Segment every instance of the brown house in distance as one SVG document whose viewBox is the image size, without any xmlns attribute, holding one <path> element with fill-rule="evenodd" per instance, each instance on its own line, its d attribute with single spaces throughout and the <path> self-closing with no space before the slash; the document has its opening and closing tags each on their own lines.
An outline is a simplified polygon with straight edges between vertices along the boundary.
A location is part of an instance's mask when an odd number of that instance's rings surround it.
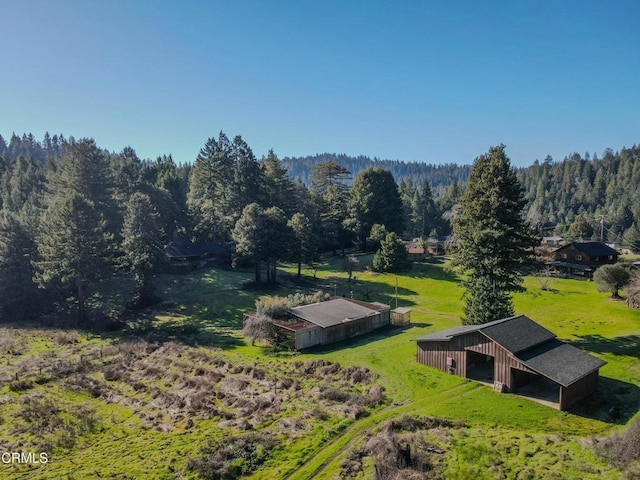
<svg viewBox="0 0 640 480">
<path fill-rule="evenodd" d="M 554 334 L 527 317 L 521 315 L 479 325 L 464 325 L 441 331 L 417 339 L 417 362 L 463 377 L 490 384 L 498 391 L 518 393 L 564 410 L 573 404 L 594 392 L 598 384 L 599 370 L 605 362 L 577 348 L 558 340 Z"/>
<path fill-rule="evenodd" d="M 591 278 L 595 270 L 600 266 L 607 264 L 613 264 L 617 262 L 619 253 L 616 250 L 601 242 L 573 242 L 554 251 L 554 261 L 546 263 L 555 269 L 560 273 L 584 276 Z"/>
</svg>

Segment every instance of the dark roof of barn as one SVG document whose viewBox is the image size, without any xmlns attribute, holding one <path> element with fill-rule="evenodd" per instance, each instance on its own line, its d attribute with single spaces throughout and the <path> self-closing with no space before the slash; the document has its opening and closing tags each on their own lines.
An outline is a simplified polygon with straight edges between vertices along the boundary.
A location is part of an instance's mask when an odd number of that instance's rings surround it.
<svg viewBox="0 0 640 480">
<path fill-rule="evenodd" d="M 533 370 L 561 385 L 567 387 L 602 367 L 606 362 L 578 348 L 558 340 L 553 340 L 516 355 L 519 360 Z"/>
<path fill-rule="evenodd" d="M 590 257 L 597 257 L 602 256 L 617 255 L 619 254 L 616 250 L 601 242 L 575 242 L 561 247 L 555 251 L 560 251 L 569 247 L 572 246 L 581 251 Z"/>
<path fill-rule="evenodd" d="M 573 346 L 556 339 L 554 334 L 527 317 L 523 315 L 498 320 L 480 325 L 463 325 L 440 331 L 415 339 L 416 342 L 429 341 L 450 341 L 453 337 L 462 335 L 472 332 L 480 332 L 506 349 L 529 368 L 564 386 L 569 386 L 607 363 Z"/>
<path fill-rule="evenodd" d="M 415 341 L 449 341 L 453 337 L 476 331 L 481 332 L 494 341 L 512 353 L 516 353 L 526 349 L 531 348 L 541 343 L 555 338 L 555 335 L 524 315 L 506 318 L 479 325 L 463 325 L 440 331 L 419 338 Z"/>
<path fill-rule="evenodd" d="M 378 305 L 365 306 L 365 302 L 354 302 L 344 298 L 337 298 L 332 300 L 291 308 L 288 313 L 298 318 L 302 319 L 324 328 L 342 324 L 351 321 L 376 315 L 381 311 Z"/>
<path fill-rule="evenodd" d="M 486 324 L 481 326 L 480 331 L 488 337 L 512 353 L 517 353 L 553 339 L 557 336 L 543 327 L 527 317 L 523 315 L 515 317 L 511 317 L 505 321 L 489 325 Z"/>
</svg>

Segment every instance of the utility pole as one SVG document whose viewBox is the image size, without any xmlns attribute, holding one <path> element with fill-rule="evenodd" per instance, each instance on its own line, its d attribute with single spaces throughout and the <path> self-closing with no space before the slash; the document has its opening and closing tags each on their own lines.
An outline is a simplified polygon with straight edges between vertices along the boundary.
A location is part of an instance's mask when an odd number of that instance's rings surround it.
<svg viewBox="0 0 640 480">
<path fill-rule="evenodd" d="M 396 275 L 395 277 L 395 307 L 397 310 L 398 306 L 398 279 Z"/>
<path fill-rule="evenodd" d="M 601 231 L 600 234 L 600 241 L 603 242 L 604 242 L 604 215 L 601 215 L 600 222 Z"/>
</svg>

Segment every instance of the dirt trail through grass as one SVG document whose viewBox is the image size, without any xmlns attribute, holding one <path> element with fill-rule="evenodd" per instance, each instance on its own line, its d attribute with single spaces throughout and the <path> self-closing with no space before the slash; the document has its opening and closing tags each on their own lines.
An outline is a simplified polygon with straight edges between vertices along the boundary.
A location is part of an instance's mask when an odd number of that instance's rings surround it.
<svg viewBox="0 0 640 480">
<path fill-rule="evenodd" d="M 397 406 L 389 406 L 367 417 L 355 422 L 336 437 L 323 446 L 295 471 L 288 474 L 287 478 L 294 480 L 308 480 L 317 478 L 325 469 L 335 461 L 338 456 L 365 436 L 369 430 L 385 421 L 403 414 L 415 413 L 423 407 L 425 403 L 429 402 L 446 400 L 454 394 L 460 396 L 468 395 L 481 386 L 480 384 L 465 382 L 426 396 L 416 401 Z"/>
</svg>

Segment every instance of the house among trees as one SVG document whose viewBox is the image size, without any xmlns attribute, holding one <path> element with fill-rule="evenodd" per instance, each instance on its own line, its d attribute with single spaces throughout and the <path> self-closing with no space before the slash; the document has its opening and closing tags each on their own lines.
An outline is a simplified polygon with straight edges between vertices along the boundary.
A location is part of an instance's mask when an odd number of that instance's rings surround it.
<svg viewBox="0 0 640 480">
<path fill-rule="evenodd" d="M 555 405 L 559 410 L 564 410 L 595 391 L 598 383 L 599 370 L 605 362 L 573 346 L 558 340 L 555 335 L 524 315 L 519 315 L 479 325 L 464 325 L 433 333 L 417 339 L 417 362 L 466 378 L 472 379 L 493 385 L 495 390 L 502 392 L 513 392 Z"/>
<path fill-rule="evenodd" d="M 423 261 L 427 258 L 427 254 L 424 247 L 414 246 L 407 246 L 406 248 L 407 252 L 407 256 L 408 260 L 413 261 Z"/>
<path fill-rule="evenodd" d="M 601 242 L 572 242 L 554 251 L 554 261 L 546 263 L 557 271 L 564 274 L 584 276 L 588 278 L 592 277 L 594 272 L 599 266 L 616 263 L 619 255 L 617 251 L 606 244 Z"/>
<path fill-rule="evenodd" d="M 542 246 L 553 247 L 559 247 L 563 244 L 564 240 L 565 239 L 561 236 L 544 236 L 546 237 L 542 237 L 541 244 Z"/>
<path fill-rule="evenodd" d="M 165 255 L 170 265 L 183 267 L 197 265 L 203 262 L 207 263 L 230 264 L 233 248 L 230 243 L 191 243 L 184 239 L 176 239 L 165 247 Z"/>
<path fill-rule="evenodd" d="M 291 318 L 287 320 L 273 320 L 273 324 L 285 334 L 292 342 L 296 350 L 300 350 L 318 345 L 326 345 L 351 338 L 390 324 L 390 306 L 378 302 L 370 303 L 339 297 L 327 301 L 290 308 L 289 313 Z"/>
</svg>

